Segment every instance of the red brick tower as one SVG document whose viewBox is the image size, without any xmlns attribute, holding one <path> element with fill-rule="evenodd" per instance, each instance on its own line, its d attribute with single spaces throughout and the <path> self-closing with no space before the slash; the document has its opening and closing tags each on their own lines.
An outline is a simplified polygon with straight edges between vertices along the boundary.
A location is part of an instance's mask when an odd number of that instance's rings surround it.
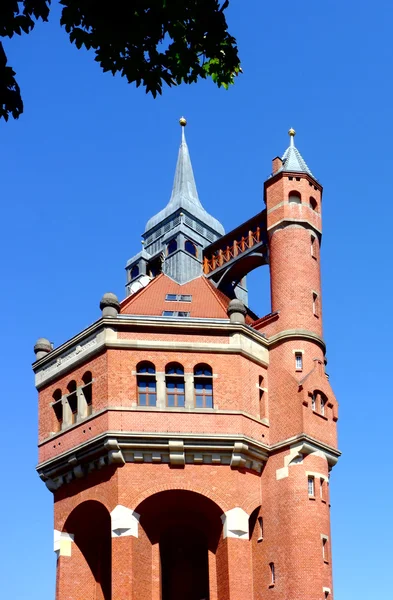
<svg viewBox="0 0 393 600">
<path fill-rule="evenodd" d="M 34 368 L 39 396 L 39 474 L 54 495 L 57 572 L 56 600 L 260 600 L 271 597 L 280 600 L 332 600 L 328 476 L 339 455 L 336 445 L 337 404 L 324 370 L 325 347 L 322 334 L 319 250 L 321 235 L 321 188 L 292 142 L 282 158 L 273 160 L 273 174 L 265 184 L 266 209 L 225 235 L 221 224 L 206 212 L 199 200 L 184 134 L 185 119 L 172 196 L 167 206 L 146 224 L 144 249 L 127 263 L 127 296 L 120 304 L 114 294 L 105 294 L 101 301 L 102 318 L 56 349 L 43 337 L 36 343 Z M 247 295 L 244 277 L 253 268 L 270 264 L 272 313 L 259 319 L 245 305 Z"/>
</svg>

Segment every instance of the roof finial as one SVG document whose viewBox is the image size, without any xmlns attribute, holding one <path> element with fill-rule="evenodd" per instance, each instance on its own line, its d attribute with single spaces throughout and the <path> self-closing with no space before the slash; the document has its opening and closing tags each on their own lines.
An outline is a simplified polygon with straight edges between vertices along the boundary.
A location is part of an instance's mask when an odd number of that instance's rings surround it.
<svg viewBox="0 0 393 600">
<path fill-rule="evenodd" d="M 185 117 L 182 116 L 179 120 L 180 125 L 183 127 L 185 127 L 187 125 L 187 121 Z"/>
<path fill-rule="evenodd" d="M 288 133 L 290 137 L 290 145 L 293 146 L 294 146 L 294 136 L 296 135 L 296 131 L 292 128 L 290 128 L 288 132 Z"/>
</svg>

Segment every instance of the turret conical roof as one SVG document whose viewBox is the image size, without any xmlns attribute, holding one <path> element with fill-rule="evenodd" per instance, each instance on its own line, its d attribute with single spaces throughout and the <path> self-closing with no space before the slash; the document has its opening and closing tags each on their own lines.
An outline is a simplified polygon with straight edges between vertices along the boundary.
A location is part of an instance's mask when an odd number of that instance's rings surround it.
<svg viewBox="0 0 393 600">
<path fill-rule="evenodd" d="M 312 173 L 304 159 L 299 151 L 296 147 L 294 143 L 294 138 L 296 133 L 294 129 L 290 129 L 288 133 L 289 133 L 290 137 L 290 146 L 286 150 L 282 157 L 282 166 L 277 172 L 285 171 L 286 172 L 291 172 L 306 173 L 313 177 L 314 177 Z"/>
</svg>

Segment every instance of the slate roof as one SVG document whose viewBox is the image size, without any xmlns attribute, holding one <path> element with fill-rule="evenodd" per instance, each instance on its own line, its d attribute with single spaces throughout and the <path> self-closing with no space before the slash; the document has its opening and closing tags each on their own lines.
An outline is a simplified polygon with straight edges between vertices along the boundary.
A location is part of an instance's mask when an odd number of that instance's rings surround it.
<svg viewBox="0 0 393 600">
<path fill-rule="evenodd" d="M 145 229 L 145 233 L 152 229 L 180 208 L 185 210 L 222 236 L 225 232 L 221 223 L 207 212 L 203 207 L 199 199 L 194 176 L 189 152 L 185 136 L 185 127 L 182 125 L 182 137 L 178 157 L 173 186 L 171 197 L 166 207 L 148 220 Z"/>
<path fill-rule="evenodd" d="M 304 159 L 299 151 L 296 147 L 294 143 L 294 133 L 291 138 L 290 146 L 287 148 L 282 157 L 283 165 L 277 172 L 285 171 L 286 172 L 292 172 L 307 173 L 311 176 L 314 177 L 312 173 Z"/>
</svg>

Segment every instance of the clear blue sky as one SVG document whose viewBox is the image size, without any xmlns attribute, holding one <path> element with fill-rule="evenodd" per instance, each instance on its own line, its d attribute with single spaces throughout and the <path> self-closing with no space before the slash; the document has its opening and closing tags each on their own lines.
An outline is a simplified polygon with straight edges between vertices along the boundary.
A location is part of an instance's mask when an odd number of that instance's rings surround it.
<svg viewBox="0 0 393 600">
<path fill-rule="evenodd" d="M 188 118 L 187 136 L 201 200 L 206 209 L 222 221 L 227 230 L 238 224 L 239 207 L 245 220 L 263 208 L 262 186 L 271 169 L 271 159 L 286 150 L 288 127 L 297 129 L 296 143 L 323 186 L 323 309 L 329 373 L 340 404 L 339 439 L 343 456 L 333 471 L 331 489 L 335 600 L 386 600 L 391 597 L 392 524 L 391 339 L 392 276 L 391 263 L 392 180 L 393 4 L 387 0 L 376 3 L 332 0 L 323 3 L 313 0 L 270 2 L 232 0 L 229 16 L 231 30 L 238 40 L 244 72 L 230 91 L 218 90 L 210 81 L 165 91 L 164 96 L 155 100 L 110 74 L 103 74 L 91 55 L 70 45 L 59 25 L 56 1 L 49 24 L 40 24 L 31 35 L 5 42 L 11 65 L 15 68 L 25 101 L 25 114 L 18 122 L 0 123 L 2 302 L 2 433 L 0 438 L 3 466 L 0 500 L 1 530 L 0 564 L 2 597 L 14 600 L 53 600 L 56 560 L 53 551 L 52 495 L 36 475 L 37 401 L 31 368 L 35 338 L 45 335 L 58 345 L 98 318 L 100 297 L 108 290 L 124 296 L 125 261 L 140 249 L 140 235 L 148 218 L 166 204 L 170 194 L 180 135 L 177 119 L 183 114 Z M 270 311 L 266 269 L 260 269 L 250 277 L 250 306 L 261 315 Z"/>
</svg>

